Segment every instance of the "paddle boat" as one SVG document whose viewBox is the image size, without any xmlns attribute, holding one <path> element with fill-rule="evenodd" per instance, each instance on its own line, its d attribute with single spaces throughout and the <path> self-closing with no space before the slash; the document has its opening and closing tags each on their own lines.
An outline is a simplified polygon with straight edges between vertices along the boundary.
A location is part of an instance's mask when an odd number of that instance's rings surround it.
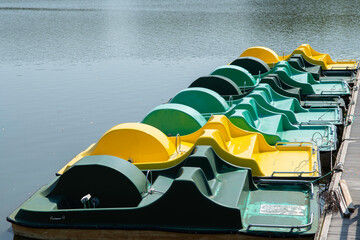
<svg viewBox="0 0 360 240">
<path fill-rule="evenodd" d="M 268 48 L 259 46 L 251 47 L 245 50 L 239 57 L 255 57 L 261 59 L 265 62 L 271 67 L 274 67 L 277 63 L 281 61 L 288 60 L 292 55 L 297 54 L 302 55 L 305 60 L 312 64 L 321 66 L 325 74 L 338 75 L 342 76 L 343 75 L 350 75 L 354 72 L 359 68 L 359 61 L 352 59 L 344 59 L 333 61 L 329 55 L 317 52 L 308 44 L 302 44 L 289 55 L 280 56 L 274 51 Z"/>
<path fill-rule="evenodd" d="M 297 70 L 304 72 L 310 72 L 314 79 L 318 81 L 337 80 L 346 81 L 349 85 L 353 86 L 356 79 L 356 77 L 354 73 L 349 76 L 328 76 L 324 74 L 320 65 L 315 65 L 310 63 L 305 60 L 301 54 L 295 54 L 288 57 L 287 61 L 291 66 Z M 258 58 L 252 57 L 239 57 L 239 58 L 230 63 L 230 65 L 235 65 L 247 69 L 252 75 L 256 75 L 263 74 L 270 71 L 270 68 L 265 62 Z"/>
<path fill-rule="evenodd" d="M 186 135 L 180 135 L 176 134 L 172 137 L 168 137 L 162 132 L 156 128 L 147 124 L 139 123 L 129 123 L 117 125 L 106 132 L 97 143 L 92 145 L 86 150 L 78 155 L 61 169 L 58 173 L 60 175 L 67 171 L 70 167 L 83 158 L 87 156 L 104 155 L 110 155 L 129 161 L 142 170 L 156 170 L 167 169 L 176 166 L 180 166 L 185 162 L 187 157 L 193 152 L 196 146 L 204 145 L 211 146 L 218 155 L 229 163 L 238 166 L 251 168 L 255 177 L 290 177 L 314 178 L 321 175 L 320 165 L 317 146 L 311 143 L 279 143 L 275 146 L 270 146 L 262 135 L 258 133 L 250 132 L 245 131 L 236 127 L 224 116 L 213 115 L 205 125 L 193 133 Z M 177 123 L 181 122 L 185 119 L 186 124 L 183 128 L 187 127 L 191 119 L 195 122 L 197 118 L 186 114 L 193 114 L 194 110 L 190 111 L 191 108 L 183 105 L 175 104 L 177 108 L 182 108 L 183 115 L 177 114 L 173 120 L 170 115 L 174 112 L 168 111 L 170 118 L 166 120 L 168 122 L 174 120 L 169 126 L 176 130 Z M 202 117 L 198 112 L 199 118 Z"/>
<path fill-rule="evenodd" d="M 223 97 L 223 98 L 228 100 L 233 99 L 238 99 L 244 97 L 248 93 L 246 93 L 239 88 L 232 80 L 226 77 L 218 75 L 206 75 L 208 76 L 204 76 L 200 77 L 194 81 L 189 85 L 189 88 L 196 87 L 200 87 L 209 89 L 216 92 Z"/>
<path fill-rule="evenodd" d="M 299 88 L 294 86 L 294 81 L 287 75 L 280 78 L 279 74 L 270 72 L 256 76 L 252 76 L 249 71 L 241 67 L 237 66 L 229 68 L 228 66 L 222 66 L 220 74 L 224 75 L 213 75 L 201 77 L 194 81 L 189 87 L 201 87 L 208 88 L 217 92 L 226 99 L 238 99 L 244 97 L 247 93 L 241 90 L 239 86 L 249 85 L 249 84 L 253 83 L 253 90 L 259 83 L 267 83 L 279 94 L 289 97 L 294 97 L 298 99 L 304 107 L 310 108 L 315 107 L 341 107 L 344 112 L 345 110 L 345 100 L 341 98 L 333 91 L 331 95 L 325 94 L 325 92 L 316 93 L 318 94 L 306 95 L 302 94 L 301 87 L 305 87 L 313 89 L 313 87 L 308 84 L 303 84 L 295 83 Z M 254 66 L 261 65 L 261 60 L 255 59 L 248 60 Z M 335 81 L 336 86 L 339 86 L 339 81 Z M 348 95 L 343 96 L 348 102 Z M 231 75 L 232 79 L 225 77 Z M 344 85 L 345 90 L 349 88 Z M 240 61 L 244 63 L 248 61 Z M 283 78 L 288 81 L 283 81 Z"/>
<path fill-rule="evenodd" d="M 6 219 L 11 222 L 14 234 L 39 239 L 104 239 L 125 238 L 131 236 L 143 237 L 151 235 L 165 237 L 174 232 L 205 234 L 209 237 L 241 238 L 240 234 L 288 237 L 313 236 L 317 230 L 320 213 L 318 200 L 319 188 L 311 182 L 298 180 L 283 180 L 263 179 L 254 184 L 251 169 L 237 167 L 225 161 L 209 146 L 199 146 L 180 168 L 162 170 L 155 173 L 151 171 L 143 172 L 127 159 L 106 155 L 94 155 L 84 157 L 47 185 L 41 188 Z"/>
<path fill-rule="evenodd" d="M 228 103 L 215 92 L 208 89 L 196 88 L 190 88 L 182 91 L 173 98 L 170 103 L 161 105 L 156 107 L 144 118 L 142 122 L 153 126 L 159 129 L 167 135 L 186 134 L 197 130 L 199 125 L 214 114 L 221 114 L 227 117 L 237 127 L 247 131 L 258 132 L 264 136 L 268 144 L 275 145 L 279 142 L 310 142 L 318 146 L 322 165 L 325 169 L 329 166 L 333 154 L 336 154 L 338 144 L 337 133 L 337 127 L 332 124 L 326 123 L 315 125 L 293 125 L 285 114 L 272 112 L 263 108 L 252 98 L 243 98 L 236 104 Z M 190 129 L 188 126 L 194 126 Z"/>
<path fill-rule="evenodd" d="M 258 76 L 258 78 L 262 78 L 268 74 L 277 74 L 281 79 L 283 81 L 289 85 L 301 88 L 302 95 L 307 95 L 307 97 L 321 97 L 328 96 L 332 97 L 336 96 L 340 96 L 347 99 L 350 95 L 350 89 L 348 84 L 344 81 L 338 80 L 316 81 L 309 72 L 305 72 L 299 71 L 293 68 L 288 62 L 284 61 L 280 61 L 267 73 Z"/>
<path fill-rule="evenodd" d="M 359 61 L 352 59 L 340 59 L 335 62 L 331 58 L 329 54 L 320 53 L 316 51 L 308 44 L 303 44 L 296 49 L 295 49 L 291 55 L 298 54 L 302 55 L 305 60 L 313 64 L 320 65 L 325 72 L 325 76 L 326 74 L 341 75 L 345 75 L 343 74 L 350 75 L 359 68 Z"/>
<path fill-rule="evenodd" d="M 259 84 L 254 90 L 245 97 L 250 97 L 254 99 L 260 107 L 261 107 L 275 113 L 284 113 L 292 124 L 308 124 L 312 125 L 327 124 L 333 124 L 339 127 L 343 127 L 343 118 L 342 111 L 339 107 L 317 108 L 306 109 L 302 107 L 297 99 L 283 96 L 274 92 L 268 84 Z M 228 115 L 227 111 L 232 111 L 230 107 L 223 106 L 217 109 L 206 106 L 207 104 L 217 106 L 214 102 L 219 101 L 223 103 L 217 95 L 210 91 L 205 90 L 205 88 L 197 88 L 189 88 L 182 91 L 171 100 L 172 103 L 179 103 L 191 106 L 202 113 L 207 113 L 206 111 L 210 111 L 216 113 L 221 113 Z M 244 97 L 243 98 L 229 101 L 231 105 L 235 106 L 235 110 L 239 108 L 237 105 Z M 208 109 L 205 111 L 199 108 L 202 107 Z M 201 106 L 196 105 L 201 101 Z M 201 99 L 201 98 L 208 99 L 205 101 Z M 206 97 L 206 95 L 213 96 L 211 97 Z"/>
<path fill-rule="evenodd" d="M 312 74 L 313 78 L 316 80 L 321 80 L 319 79 L 323 76 L 322 72 L 322 68 L 320 65 L 316 65 L 309 62 L 305 60 L 301 54 L 294 54 L 287 59 L 287 62 L 294 68 L 300 71 L 308 72 Z"/>
<path fill-rule="evenodd" d="M 241 67 L 247 70 L 250 74 L 255 75 L 263 74 L 269 72 L 271 69 L 264 61 L 258 58 L 248 56 L 250 57 L 240 57 L 230 63 L 229 64 L 229 65 L 233 65 Z"/>
<path fill-rule="evenodd" d="M 225 77 L 231 80 L 242 92 L 244 94 L 251 92 L 259 83 L 260 79 L 258 77 L 257 79 L 252 76 L 248 71 L 241 67 L 239 67 L 235 65 L 224 65 L 226 66 L 221 66 L 215 69 L 210 75 L 215 76 L 220 76 Z"/>
<path fill-rule="evenodd" d="M 241 98 L 245 96 L 249 93 L 243 93 L 237 85 L 230 79 L 222 76 L 216 75 L 209 75 L 200 77 L 190 84 L 188 88 L 196 87 L 200 87 L 210 89 L 216 92 L 220 95 L 227 100 L 233 99 L 233 100 Z M 292 97 L 297 98 L 295 99 L 301 100 L 300 89 L 298 88 L 284 89 L 280 83 L 277 77 L 268 76 L 260 79 L 260 83 L 265 83 L 270 85 L 273 90 L 285 96 Z"/>
<path fill-rule="evenodd" d="M 346 81 L 350 86 L 353 86 L 355 82 L 356 78 L 355 74 L 353 73 L 349 76 L 345 76 L 333 75 L 333 76 L 327 72 L 323 72 L 320 65 L 314 65 L 306 61 L 301 54 L 293 54 L 287 61 L 292 67 L 300 71 L 307 72 L 311 73 L 311 74 L 315 80 L 321 81 L 336 80 Z M 323 74 L 328 74 L 326 75 Z"/>
<path fill-rule="evenodd" d="M 322 108 L 314 108 L 306 109 L 302 107 L 297 99 L 293 98 L 289 98 L 276 93 L 271 88 L 268 84 L 260 84 L 246 97 L 250 97 L 256 100 L 256 101 L 261 107 L 276 113 L 284 113 L 289 119 L 293 124 L 324 124 L 324 123 L 337 125 L 338 129 L 343 126 L 343 116 L 342 111 L 339 107 L 335 108 L 334 107 Z"/>
</svg>

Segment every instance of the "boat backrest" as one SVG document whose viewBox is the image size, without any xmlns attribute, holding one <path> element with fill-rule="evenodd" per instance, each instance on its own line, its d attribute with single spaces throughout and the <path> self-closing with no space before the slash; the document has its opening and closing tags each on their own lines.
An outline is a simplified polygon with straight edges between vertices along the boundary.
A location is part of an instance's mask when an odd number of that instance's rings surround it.
<svg viewBox="0 0 360 240">
<path fill-rule="evenodd" d="M 273 100 L 272 96 L 271 98 L 271 93 L 265 88 L 260 88 L 262 89 L 258 88 L 260 89 L 256 89 L 250 93 L 250 94 L 246 96 L 249 97 L 253 97 L 255 95 L 260 95 L 267 103 L 271 104 L 271 103 Z"/>
<path fill-rule="evenodd" d="M 136 207 L 142 199 L 142 194 L 146 189 L 146 179 L 144 174 L 134 165 L 125 160 L 113 156 L 103 155 L 97 155 L 95 156 L 89 156 L 85 157 L 79 161 L 63 174 L 59 178 L 51 192 L 46 196 L 52 199 L 60 199 L 58 206 L 59 209 L 72 209 L 88 207 L 93 208 L 96 203 L 96 208 L 107 208 Z M 81 199 L 90 193 L 89 201 L 82 203 Z M 92 199 L 97 199 L 97 202 L 93 203 Z"/>
<path fill-rule="evenodd" d="M 186 135 L 192 133 L 196 131 L 206 124 L 206 120 L 199 112 L 194 109 L 186 105 L 171 103 L 158 106 L 152 110 L 150 112 L 141 122 L 152 126 L 157 128 L 167 135 L 170 136 L 175 136 L 179 133 L 181 135 Z"/>
<path fill-rule="evenodd" d="M 226 77 L 232 80 L 240 89 L 244 89 L 245 90 L 252 87 L 256 86 L 258 82 L 246 69 L 233 65 L 226 65 L 217 68 L 209 75 L 218 75 Z"/>
<path fill-rule="evenodd" d="M 237 104 L 235 108 L 236 109 L 243 109 L 248 110 L 248 111 L 251 115 L 252 119 L 254 119 L 254 120 L 259 118 L 259 114 L 260 114 L 258 106 L 256 102 L 253 98 L 249 97 L 244 97 L 246 98 L 242 98 Z"/>
<path fill-rule="evenodd" d="M 230 65 L 235 65 L 243 68 L 249 71 L 252 75 L 256 75 L 265 73 L 269 71 L 270 71 L 270 67 L 262 60 L 258 58 L 252 57 L 239 57 L 239 58 L 230 63 Z"/>
<path fill-rule="evenodd" d="M 305 68 L 306 67 L 302 64 L 300 59 L 296 58 L 290 58 L 287 62 L 294 68 L 300 71 L 306 71 Z"/>
<path fill-rule="evenodd" d="M 251 47 L 245 50 L 240 56 L 241 57 L 254 57 L 258 58 L 262 60 L 268 64 L 277 63 L 280 59 L 277 53 L 271 49 L 266 47 L 256 46 L 255 47 Z"/>
<path fill-rule="evenodd" d="M 210 113 L 222 113 L 226 112 L 230 108 L 225 99 L 216 92 L 210 89 L 199 87 L 194 87 L 192 88 L 188 88 L 181 91 L 174 97 L 171 99 L 170 103 L 182 104 L 190 107 L 203 114 Z"/>
<path fill-rule="evenodd" d="M 303 44 L 299 47 L 297 48 L 301 50 L 307 55 L 307 56 L 312 57 L 313 55 L 309 44 Z"/>
<path fill-rule="evenodd" d="M 189 88 L 196 87 L 200 87 L 210 89 L 214 91 L 223 96 L 230 96 L 228 95 L 237 96 L 242 94 L 242 93 L 237 85 L 230 79 L 226 77 L 217 75 L 207 75 L 209 76 L 204 76 L 197 79 L 189 86 Z"/>
</svg>

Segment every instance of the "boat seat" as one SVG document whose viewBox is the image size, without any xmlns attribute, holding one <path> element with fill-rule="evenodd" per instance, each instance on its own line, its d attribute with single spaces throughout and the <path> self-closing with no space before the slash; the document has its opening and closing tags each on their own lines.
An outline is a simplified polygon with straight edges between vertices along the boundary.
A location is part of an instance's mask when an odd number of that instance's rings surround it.
<svg viewBox="0 0 360 240">
<path fill-rule="evenodd" d="M 343 61 L 333 61 L 329 55 L 317 52 L 308 44 L 302 44 L 289 55 L 279 56 L 276 52 L 269 48 L 256 46 L 257 47 L 251 47 L 245 50 L 239 57 L 255 57 L 260 59 L 267 63 L 270 67 L 274 67 L 277 62 L 287 60 L 293 55 L 299 54 L 302 55 L 304 59 L 312 64 L 319 65 L 321 66 L 323 71 L 330 71 L 339 72 L 340 75 L 345 73 L 346 76 L 350 72 L 356 71 L 359 67 L 359 63 L 356 59 L 351 59 Z"/>
<path fill-rule="evenodd" d="M 315 80 L 319 80 L 322 74 L 322 67 L 319 65 L 312 64 L 306 60 L 304 58 L 301 54 L 293 54 L 288 61 L 292 67 L 293 65 L 293 67 L 298 70 L 310 72 L 314 78 Z M 294 61 L 298 62 L 300 66 L 298 68 L 294 62 Z"/>
<path fill-rule="evenodd" d="M 261 78 L 260 83 L 265 83 L 270 85 L 273 90 L 282 95 L 289 97 L 293 97 L 299 100 L 301 100 L 301 89 L 299 88 L 291 88 L 290 86 L 287 88 L 282 87 L 282 85 L 283 84 L 279 83 L 279 79 L 277 75 L 275 76 L 269 76 L 268 74 L 268 76 Z"/>
</svg>

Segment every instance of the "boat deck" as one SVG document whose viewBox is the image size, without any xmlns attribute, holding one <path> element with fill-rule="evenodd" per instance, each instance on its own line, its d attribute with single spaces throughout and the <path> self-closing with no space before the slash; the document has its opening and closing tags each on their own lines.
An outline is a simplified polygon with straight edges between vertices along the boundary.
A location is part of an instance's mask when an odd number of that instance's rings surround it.
<svg viewBox="0 0 360 240">
<path fill-rule="evenodd" d="M 358 91 L 355 91 L 353 98 L 354 104 L 349 109 L 349 117 L 353 122 L 344 129 L 343 142 L 339 151 L 338 158 L 338 162 L 342 163 L 344 169 L 343 172 L 338 172 L 333 175 L 329 189 L 334 190 L 339 188 L 339 182 L 342 178 L 346 181 L 352 198 L 355 211 L 347 218 L 342 216 L 341 212 L 330 214 L 326 214 L 323 219 L 323 224 L 321 230 L 314 239 L 326 240 L 325 239 L 331 240 L 340 239 L 360 239 L 360 217 L 359 213 L 360 203 L 360 165 L 359 161 L 360 151 L 360 99 L 358 96 Z M 358 73 L 356 86 L 359 89 L 360 74 Z"/>
</svg>

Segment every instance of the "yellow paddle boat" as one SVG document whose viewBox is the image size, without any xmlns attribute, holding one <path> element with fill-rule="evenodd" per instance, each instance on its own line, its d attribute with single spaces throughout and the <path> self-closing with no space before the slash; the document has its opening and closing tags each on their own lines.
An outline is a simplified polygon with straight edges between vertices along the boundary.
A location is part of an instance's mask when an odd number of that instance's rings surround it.
<svg viewBox="0 0 360 240">
<path fill-rule="evenodd" d="M 321 66 L 323 71 L 327 71 L 331 70 L 336 71 L 356 71 L 359 67 L 359 61 L 352 59 L 340 59 L 335 62 L 331 58 L 329 54 L 320 53 L 316 51 L 308 44 L 303 44 L 295 49 L 291 54 L 287 55 L 283 54 L 282 56 L 277 54 L 275 51 L 266 47 L 257 46 L 246 49 L 239 57 L 255 57 L 260 59 L 267 63 L 271 67 L 275 66 L 277 62 L 282 61 L 286 61 L 290 59 L 293 55 L 298 54 L 302 55 L 305 61 L 307 61 L 312 64 L 319 65 Z"/>
<path fill-rule="evenodd" d="M 354 59 L 340 59 L 336 61 L 336 62 L 332 60 L 329 54 L 320 53 L 316 51 L 308 44 L 303 44 L 296 49 L 295 49 L 291 55 L 297 54 L 301 54 L 305 60 L 313 64 L 319 65 L 321 66 L 323 70 L 346 70 L 353 71 L 359 68 L 359 61 L 358 61 Z"/>
<path fill-rule="evenodd" d="M 196 146 L 201 145 L 211 146 L 218 155 L 229 163 L 238 166 L 247 167 L 252 169 L 253 176 L 258 177 L 297 177 L 314 178 L 321 175 L 319 155 L 317 147 L 310 143 L 279 143 L 275 146 L 270 146 L 261 134 L 243 130 L 235 126 L 224 115 L 214 115 L 209 120 L 202 128 L 195 132 L 187 135 L 168 137 L 158 129 L 146 124 L 138 123 L 126 123 L 117 125 L 106 132 L 96 144 L 92 144 L 89 148 L 82 152 L 62 168 L 58 173 L 60 175 L 66 171 L 74 164 L 84 157 L 94 155 L 111 155 L 128 161 L 132 163 L 142 170 L 157 170 L 170 168 L 181 164 L 190 155 L 196 151 Z"/>
</svg>

